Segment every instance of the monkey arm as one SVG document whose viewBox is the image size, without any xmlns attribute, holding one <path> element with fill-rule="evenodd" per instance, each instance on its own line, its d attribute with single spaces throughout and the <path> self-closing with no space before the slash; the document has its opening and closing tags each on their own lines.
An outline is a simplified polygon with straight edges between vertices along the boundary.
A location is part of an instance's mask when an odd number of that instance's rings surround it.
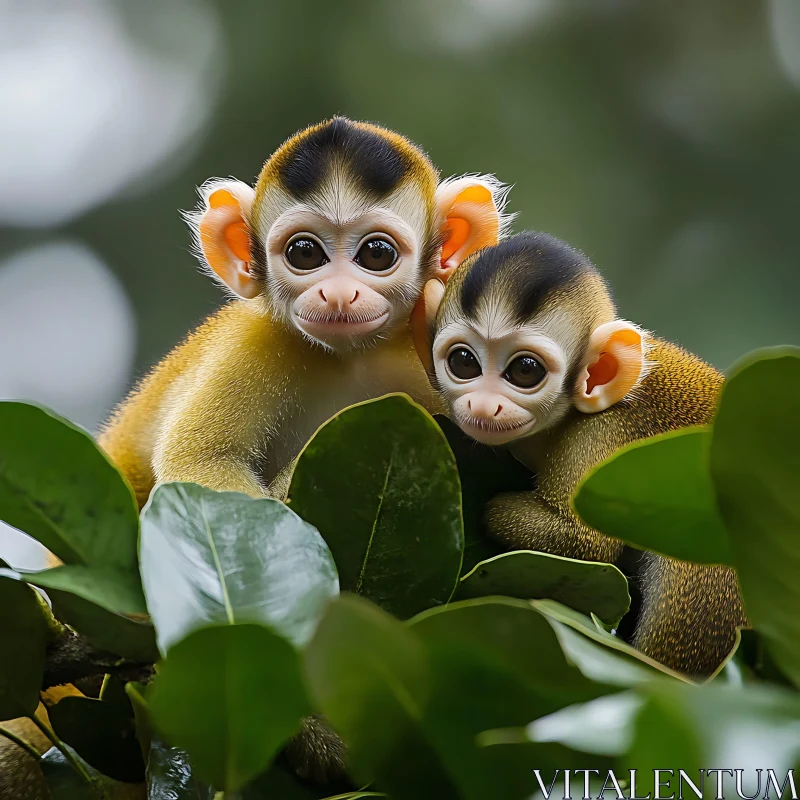
<svg viewBox="0 0 800 800">
<path fill-rule="evenodd" d="M 487 509 L 487 525 L 490 535 L 506 544 L 513 549 L 529 549 L 574 558 L 591 561 L 614 562 L 622 552 L 623 544 L 596 531 L 583 523 L 568 507 L 559 508 L 549 504 L 537 491 L 500 494 L 491 500 Z"/>
<path fill-rule="evenodd" d="M 250 415 L 225 408 L 225 399 L 218 396 L 201 397 L 193 396 L 188 403 L 176 407 L 154 449 L 153 462 L 156 484 L 177 481 L 195 483 L 217 491 L 236 491 L 255 497 L 262 497 L 265 493 L 254 467 L 258 446 L 256 430 Z"/>
<path fill-rule="evenodd" d="M 587 526 L 570 507 L 570 499 L 583 476 L 624 442 L 608 423 L 609 415 L 598 416 L 576 415 L 557 428 L 512 445 L 512 454 L 536 475 L 536 487 L 530 491 L 500 494 L 491 500 L 487 509 L 487 527 L 490 535 L 514 549 L 530 549 L 562 556 L 593 561 L 614 562 L 622 552 L 624 544 Z"/>
</svg>

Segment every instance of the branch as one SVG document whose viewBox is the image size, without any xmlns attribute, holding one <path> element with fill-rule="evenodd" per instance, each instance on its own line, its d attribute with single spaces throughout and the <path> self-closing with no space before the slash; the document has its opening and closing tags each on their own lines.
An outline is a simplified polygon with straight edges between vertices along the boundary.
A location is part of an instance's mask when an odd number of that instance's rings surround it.
<svg viewBox="0 0 800 800">
<path fill-rule="evenodd" d="M 99 676 L 109 673 L 125 681 L 148 682 L 154 673 L 153 664 L 128 660 L 94 647 L 85 636 L 64 628 L 47 648 L 42 685 L 42 691 L 54 686 L 71 683 L 81 679 Z"/>
</svg>

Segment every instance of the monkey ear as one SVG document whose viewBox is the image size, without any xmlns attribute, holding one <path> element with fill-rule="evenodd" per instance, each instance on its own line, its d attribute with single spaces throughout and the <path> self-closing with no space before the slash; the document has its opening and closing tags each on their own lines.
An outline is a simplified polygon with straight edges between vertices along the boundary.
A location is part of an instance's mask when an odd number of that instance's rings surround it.
<svg viewBox="0 0 800 800">
<path fill-rule="evenodd" d="M 643 332 L 633 324 L 622 320 L 616 320 L 602 325 L 595 329 L 590 338 L 587 367 L 580 379 L 576 390 L 575 405 L 578 410 L 586 414 L 601 412 L 625 398 L 645 373 L 645 345 Z"/>
<path fill-rule="evenodd" d="M 508 188 L 491 176 L 465 176 L 460 178 L 444 180 L 436 190 L 435 201 L 445 240 L 441 252 L 439 277 L 446 281 L 452 271 L 470 255 L 481 249 L 498 243 L 500 237 L 510 220 L 503 212 Z"/>
<path fill-rule="evenodd" d="M 255 193 L 253 188 L 242 182 L 233 180 L 227 181 L 214 180 L 206 183 L 201 190 L 203 204 L 199 213 L 190 217 L 190 221 L 195 223 L 198 242 L 206 261 L 218 278 L 240 297 L 250 299 L 259 294 L 261 286 L 250 270 L 251 252 L 250 236 L 247 221 L 249 217 Z"/>
<path fill-rule="evenodd" d="M 411 331 L 412 340 L 419 358 L 429 375 L 434 375 L 432 353 L 432 344 L 430 335 L 437 311 L 444 295 L 445 287 L 439 279 L 432 279 L 427 282 L 421 295 L 411 315 L 409 324 Z"/>
</svg>

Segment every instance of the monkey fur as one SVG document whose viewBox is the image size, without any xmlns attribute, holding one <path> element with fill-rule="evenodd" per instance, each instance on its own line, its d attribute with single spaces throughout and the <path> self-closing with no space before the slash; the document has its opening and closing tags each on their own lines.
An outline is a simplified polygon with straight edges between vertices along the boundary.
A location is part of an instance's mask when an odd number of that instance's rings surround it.
<svg viewBox="0 0 800 800">
<path fill-rule="evenodd" d="M 583 560 L 617 562 L 625 545 L 590 528 L 570 509 L 570 499 L 583 475 L 622 446 L 660 433 L 711 423 L 724 376 L 682 348 L 656 338 L 617 317 L 607 286 L 586 257 L 548 234 L 519 234 L 468 259 L 453 275 L 447 286 L 426 286 L 426 310 L 432 327 L 433 359 L 428 366 L 455 419 L 467 433 L 488 444 L 504 442 L 537 477 L 535 490 L 497 495 L 487 507 L 487 531 L 512 549 L 530 549 Z M 696 565 L 647 552 L 639 576 L 643 604 L 631 642 L 643 653 L 674 669 L 693 676 L 706 676 L 716 669 L 735 643 L 737 627 L 747 624 L 735 572 L 728 567 Z M 537 387 L 516 390 L 508 385 L 508 359 L 525 350 L 537 355 L 536 347 L 551 347 L 550 362 L 557 368 L 541 382 L 547 395 L 535 409 L 532 432 L 523 408 L 529 408 Z M 464 341 L 486 362 L 495 359 L 479 378 L 460 380 L 449 374 L 448 355 Z M 467 393 L 475 381 L 491 380 L 490 394 Z M 491 350 L 492 340 L 502 341 L 510 340 L 506 357 Z M 618 392 L 597 406 L 595 395 L 607 389 Z M 617 356 L 616 373 L 602 365 Z M 525 435 L 515 438 L 520 425 L 529 425 Z M 505 379 L 496 377 L 505 368 Z"/>
</svg>

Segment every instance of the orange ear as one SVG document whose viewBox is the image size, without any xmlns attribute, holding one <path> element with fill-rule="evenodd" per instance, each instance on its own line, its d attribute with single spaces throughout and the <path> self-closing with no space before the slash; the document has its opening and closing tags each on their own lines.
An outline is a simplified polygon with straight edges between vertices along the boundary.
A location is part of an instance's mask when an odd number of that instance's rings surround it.
<svg viewBox="0 0 800 800">
<path fill-rule="evenodd" d="M 206 260 L 213 271 L 228 287 L 240 297 L 249 299 L 258 295 L 262 288 L 250 270 L 251 253 L 250 248 L 250 238 L 247 221 L 251 210 L 255 189 L 239 181 L 214 181 L 205 195 L 205 204 L 200 216 L 198 227 L 199 242 Z"/>
<path fill-rule="evenodd" d="M 643 375 L 645 363 L 643 333 L 633 324 L 621 320 L 617 320 L 602 325 L 595 329 L 590 339 L 587 367 L 581 378 L 576 390 L 575 405 L 578 410 L 587 414 L 603 411 L 626 397 Z"/>
<path fill-rule="evenodd" d="M 442 182 L 437 190 L 435 199 L 445 238 L 440 260 L 441 270 L 440 278 L 446 280 L 452 271 L 475 251 L 498 243 L 503 219 L 500 197 L 504 194 L 502 187 L 493 178 L 467 177 Z"/>
<path fill-rule="evenodd" d="M 432 279 L 427 282 L 421 295 L 411 315 L 409 323 L 413 342 L 419 358 L 426 370 L 430 375 L 434 374 L 430 335 L 434 320 L 445 291 L 444 285 L 440 280 Z"/>
</svg>

